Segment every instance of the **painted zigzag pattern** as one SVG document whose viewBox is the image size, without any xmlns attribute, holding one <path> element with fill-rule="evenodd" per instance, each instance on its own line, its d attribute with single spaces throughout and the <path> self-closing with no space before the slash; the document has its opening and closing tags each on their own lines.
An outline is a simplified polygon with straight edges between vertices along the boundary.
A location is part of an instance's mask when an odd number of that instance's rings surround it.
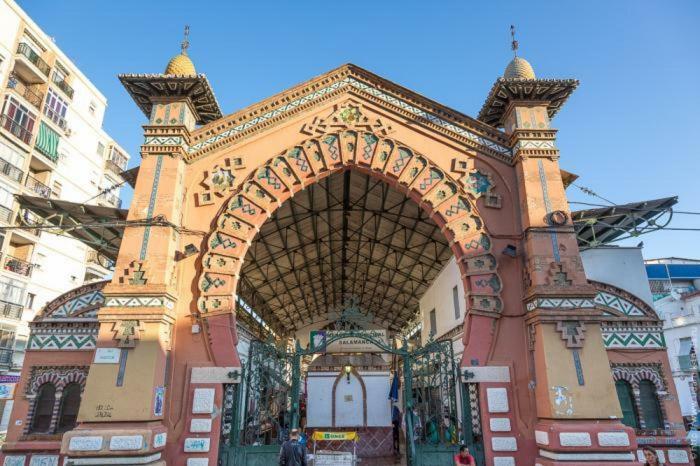
<svg viewBox="0 0 700 466">
<path fill-rule="evenodd" d="M 94 349 L 96 346 L 96 339 L 95 335 L 31 335 L 28 346 L 30 350 L 77 350 Z"/>
</svg>

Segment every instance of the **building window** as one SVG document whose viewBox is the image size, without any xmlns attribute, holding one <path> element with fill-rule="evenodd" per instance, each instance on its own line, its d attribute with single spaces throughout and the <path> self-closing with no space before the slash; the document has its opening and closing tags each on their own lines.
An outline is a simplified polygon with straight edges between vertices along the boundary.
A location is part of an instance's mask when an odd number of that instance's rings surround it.
<svg viewBox="0 0 700 466">
<path fill-rule="evenodd" d="M 109 157 L 108 161 L 116 166 L 118 172 L 125 170 L 127 165 L 128 160 L 126 156 L 118 149 L 116 147 L 112 146 Z"/>
<path fill-rule="evenodd" d="M 430 324 L 430 331 L 429 335 L 434 336 L 436 333 L 436 329 L 437 325 L 436 320 L 436 310 L 432 309 L 429 314 Z"/>
<path fill-rule="evenodd" d="M 51 89 L 47 91 L 46 103 L 44 107 L 44 112 L 47 117 L 61 128 L 66 129 L 65 115 L 66 116 L 68 106 L 67 102 Z"/>
<path fill-rule="evenodd" d="M 25 307 L 29 309 L 32 309 L 34 304 L 34 299 L 35 301 L 36 295 L 33 293 L 27 293 L 26 305 Z"/>
<path fill-rule="evenodd" d="M 97 150 L 96 152 L 99 157 L 102 158 L 104 157 L 105 150 L 105 146 L 102 142 L 98 142 L 97 146 Z"/>
<path fill-rule="evenodd" d="M 459 319 L 460 317 L 460 310 L 459 301 L 458 290 L 458 286 L 454 286 L 452 290 L 452 292 L 454 311 L 455 319 Z"/>
<path fill-rule="evenodd" d="M 639 429 L 639 419 L 634 399 L 633 389 L 627 381 L 623 380 L 617 380 L 615 384 L 618 398 L 620 403 L 623 416 L 622 423 L 635 429 Z"/>
<path fill-rule="evenodd" d="M 36 120 L 36 116 L 30 112 L 28 108 L 21 104 L 11 96 L 7 96 L 3 110 L 2 125 L 3 127 L 26 144 L 30 143 L 33 130 Z"/>
<path fill-rule="evenodd" d="M 81 399 L 81 386 L 77 383 L 69 383 L 63 390 L 61 402 L 59 418 L 57 428 L 57 432 L 65 432 L 74 428 L 77 423 L 77 417 Z"/>
<path fill-rule="evenodd" d="M 663 417 L 659 400 L 656 391 L 656 387 L 652 381 L 648 380 L 642 380 L 639 384 L 639 399 L 642 417 L 644 419 L 645 429 L 661 429 L 664 427 L 663 422 Z"/>
<path fill-rule="evenodd" d="M 96 103 L 93 101 L 91 101 L 89 105 L 89 111 L 94 117 L 96 110 Z"/>
<path fill-rule="evenodd" d="M 679 346 L 678 359 L 679 369 L 683 371 L 690 371 L 692 368 L 691 359 L 691 355 L 693 347 L 692 340 L 691 338 L 681 338 L 679 341 Z"/>
<path fill-rule="evenodd" d="M 56 198 L 60 198 L 62 190 L 62 184 L 58 181 L 54 181 L 53 184 L 53 192 Z"/>
<path fill-rule="evenodd" d="M 49 433 L 51 427 L 51 423 L 55 401 L 55 386 L 50 383 L 45 383 L 39 389 L 36 400 L 32 425 L 30 431 L 34 433 Z"/>
</svg>

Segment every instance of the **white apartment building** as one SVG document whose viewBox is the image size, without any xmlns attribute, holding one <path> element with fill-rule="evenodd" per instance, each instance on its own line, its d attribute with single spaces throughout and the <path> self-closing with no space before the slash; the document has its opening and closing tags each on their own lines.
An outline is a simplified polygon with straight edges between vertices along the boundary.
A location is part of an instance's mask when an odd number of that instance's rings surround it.
<svg viewBox="0 0 700 466">
<path fill-rule="evenodd" d="M 50 36 L 40 29 L 13 0 L 0 0 L 0 227 L 24 225 L 22 229 L 0 229 L 0 412 L 9 413 L 13 389 L 23 358 L 29 332 L 27 324 L 42 306 L 59 295 L 88 281 L 105 278 L 111 273 L 106 262 L 79 241 L 29 227 L 39 221 L 32 214 L 19 208 L 15 195 L 20 194 L 114 207 L 120 206 L 118 189 L 100 195 L 104 189 L 122 182 L 120 174 L 126 167 L 129 157 L 101 127 L 107 104 L 104 96 L 56 45 Z M 5 430 L 8 416 L 2 415 L 0 431 Z"/>
<path fill-rule="evenodd" d="M 646 260 L 646 270 L 654 298 L 654 307 L 664 322 L 664 335 L 668 349 L 670 363 L 682 413 L 690 421 L 694 421 L 698 413 L 698 372 L 697 353 L 700 342 L 700 260 L 676 258 Z"/>
</svg>

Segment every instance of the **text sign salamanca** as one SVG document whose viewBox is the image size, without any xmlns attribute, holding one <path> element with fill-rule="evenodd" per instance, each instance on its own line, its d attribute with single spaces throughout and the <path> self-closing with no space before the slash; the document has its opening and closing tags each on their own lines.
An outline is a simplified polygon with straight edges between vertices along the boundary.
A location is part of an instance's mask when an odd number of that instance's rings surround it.
<svg viewBox="0 0 700 466">
<path fill-rule="evenodd" d="M 316 352 L 341 353 L 370 352 L 382 352 L 383 350 L 370 341 L 363 337 L 365 336 L 388 346 L 387 330 L 356 330 L 352 332 L 352 336 L 349 336 L 336 339 L 338 335 L 348 333 L 343 331 L 332 331 L 318 330 L 310 332 L 310 338 L 311 348 Z"/>
</svg>

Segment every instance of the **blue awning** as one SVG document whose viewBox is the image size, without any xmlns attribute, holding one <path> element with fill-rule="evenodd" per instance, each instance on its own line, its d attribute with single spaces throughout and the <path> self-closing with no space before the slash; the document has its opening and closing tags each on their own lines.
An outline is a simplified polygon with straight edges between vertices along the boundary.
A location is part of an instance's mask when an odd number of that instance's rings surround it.
<svg viewBox="0 0 700 466">
<path fill-rule="evenodd" d="M 681 279 L 692 280 L 700 278 L 700 264 L 647 264 L 646 267 L 647 275 L 650 280 L 660 280 Z"/>
</svg>

